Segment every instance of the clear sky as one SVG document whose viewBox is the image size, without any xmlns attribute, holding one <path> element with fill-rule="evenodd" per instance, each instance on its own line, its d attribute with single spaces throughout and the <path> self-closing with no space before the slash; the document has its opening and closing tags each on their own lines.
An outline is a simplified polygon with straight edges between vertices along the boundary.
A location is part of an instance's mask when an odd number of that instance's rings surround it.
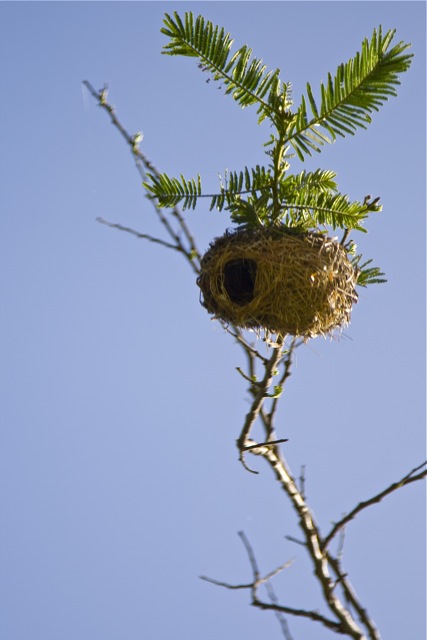
<svg viewBox="0 0 427 640">
<path fill-rule="evenodd" d="M 262 573 L 294 557 L 294 565 L 273 582 L 280 602 L 305 608 L 323 608 L 303 549 L 284 538 L 299 535 L 293 514 L 268 469 L 255 459 L 260 475 L 247 474 L 238 462 L 235 444 L 248 404 L 245 385 L 234 369 L 245 364 L 243 354 L 201 308 L 194 275 L 179 255 L 97 224 L 97 215 L 155 235 L 162 233 L 144 195 L 129 151 L 80 82 L 87 78 L 98 88 L 108 81 L 110 97 L 129 132 L 144 131 L 143 151 L 165 172 L 190 176 L 200 172 L 207 190 L 216 187 L 218 173 L 264 162 L 262 143 L 268 138 L 268 125 L 257 126 L 255 109 L 241 110 L 200 73 L 194 60 L 161 56 L 163 12 L 190 10 L 226 27 L 239 46 L 245 43 L 286 81 L 293 81 L 296 104 L 307 80 L 315 87 L 356 51 L 377 25 L 397 29 L 396 39 L 411 42 L 416 57 L 399 90 L 399 97 L 388 102 L 365 133 L 339 141 L 304 165 L 337 170 L 340 189 L 355 199 L 380 195 L 385 210 L 369 219 L 369 234 L 357 236 L 359 249 L 386 272 L 389 283 L 361 290 L 352 323 L 339 340 L 315 339 L 299 351 L 277 420 L 278 436 L 289 438 L 285 454 L 295 474 L 305 465 L 307 497 L 323 532 L 345 512 L 404 475 L 425 458 L 425 2 L 229 2 L 35 3 L 1 2 L 0 6 L 1 416 L 0 637 L 5 640 L 163 640 L 174 637 L 189 640 L 281 638 L 274 615 L 250 608 L 248 592 L 229 592 L 199 580 L 201 574 L 236 583 L 249 581 L 250 569 L 237 532 L 243 529 L 254 547 Z M 419 484 L 404 488 L 361 516 L 347 528 L 343 562 L 361 599 L 387 640 L 422 640 L 425 636 L 425 491 Z M 202 207 L 186 216 L 202 250 L 230 224 L 226 215 Z M 324 640 L 332 635 L 313 623 L 289 619 L 294 640 Z"/>
</svg>

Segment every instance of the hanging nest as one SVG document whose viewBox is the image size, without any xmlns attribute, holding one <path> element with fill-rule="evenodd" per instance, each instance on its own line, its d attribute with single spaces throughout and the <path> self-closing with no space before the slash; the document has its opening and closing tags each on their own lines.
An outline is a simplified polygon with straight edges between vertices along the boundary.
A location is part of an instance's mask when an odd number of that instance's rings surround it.
<svg viewBox="0 0 427 640">
<path fill-rule="evenodd" d="M 300 232 L 284 227 L 249 229 L 229 231 L 213 241 L 201 261 L 201 272 L 196 282 L 201 290 L 201 303 L 214 317 L 243 328 L 262 329 L 283 335 L 288 334 L 309 337 L 332 332 L 349 324 L 352 306 L 358 300 L 355 288 L 357 275 L 343 246 L 333 239 L 321 234 L 312 232 Z"/>
</svg>

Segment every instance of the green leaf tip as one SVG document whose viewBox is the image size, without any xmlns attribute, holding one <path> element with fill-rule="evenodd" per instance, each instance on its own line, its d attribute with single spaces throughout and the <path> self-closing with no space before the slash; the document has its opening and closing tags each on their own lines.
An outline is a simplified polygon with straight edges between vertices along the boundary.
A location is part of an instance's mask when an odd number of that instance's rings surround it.
<svg viewBox="0 0 427 640">
<path fill-rule="evenodd" d="M 290 143 L 301 160 L 314 151 L 319 152 L 323 144 L 332 142 L 339 136 L 354 135 L 358 128 L 366 129 L 372 120 L 371 114 L 379 109 L 389 97 L 397 95 L 396 87 L 399 83 L 399 75 L 409 69 L 414 54 L 404 53 L 411 46 L 402 42 L 390 47 L 396 30 L 390 30 L 383 36 L 381 26 L 373 31 L 372 37 L 363 41 L 361 51 L 347 62 L 339 65 L 334 77 L 329 73 L 327 83 L 320 83 L 320 103 L 316 102 L 311 84 L 307 83 L 306 87 L 307 97 L 302 96 L 300 106 L 287 126 L 284 139 Z"/>
<path fill-rule="evenodd" d="M 162 54 L 171 55 L 179 55 L 198 58 L 202 71 L 209 72 L 213 80 L 221 83 L 225 88 L 225 94 L 230 95 L 242 107 L 258 104 L 259 122 L 268 117 L 274 108 L 277 96 L 281 93 L 279 75 L 279 69 L 268 71 L 262 60 L 252 57 L 252 49 L 244 45 L 230 57 L 230 53 L 233 40 L 229 33 L 225 32 L 224 28 L 217 26 L 200 15 L 195 20 L 192 12 L 186 12 L 182 20 L 178 13 L 174 12 L 173 17 L 165 13 L 164 26 L 160 31 L 169 38 L 169 42 L 163 46 Z"/>
</svg>

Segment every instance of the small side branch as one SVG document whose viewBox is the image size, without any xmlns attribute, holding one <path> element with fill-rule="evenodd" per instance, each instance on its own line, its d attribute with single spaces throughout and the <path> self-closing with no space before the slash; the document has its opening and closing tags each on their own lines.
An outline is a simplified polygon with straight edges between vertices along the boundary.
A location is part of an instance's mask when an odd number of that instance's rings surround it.
<svg viewBox="0 0 427 640">
<path fill-rule="evenodd" d="M 251 472 L 257 473 L 247 466 L 244 457 L 245 452 L 250 451 L 257 455 L 263 455 L 266 446 L 270 447 L 288 440 L 274 438 L 274 417 L 278 406 L 278 402 L 286 381 L 290 374 L 293 353 L 296 347 L 300 344 L 295 337 L 291 340 L 289 348 L 285 348 L 285 338 L 280 335 L 271 347 L 272 351 L 270 358 L 264 358 L 259 352 L 247 348 L 247 344 L 240 340 L 240 342 L 248 358 L 248 375 L 238 368 L 239 373 L 250 383 L 249 392 L 253 398 L 250 409 L 246 416 L 242 430 L 236 444 L 239 450 L 239 459 L 245 468 Z M 265 430 L 265 441 L 260 444 L 250 439 L 250 431 L 259 416 Z M 255 376 L 255 358 L 261 359 L 264 369 L 264 377 L 258 381 Z M 274 376 L 279 374 L 279 365 L 283 367 L 280 377 L 274 388 L 274 393 L 269 393 L 272 385 Z M 266 409 L 264 405 L 266 400 L 270 400 L 270 410 Z"/>
<path fill-rule="evenodd" d="M 322 548 L 326 549 L 337 533 L 348 523 L 352 520 L 363 510 L 372 505 L 380 502 L 384 498 L 398 489 L 411 483 L 422 479 L 427 476 L 426 461 L 413 469 L 400 480 L 393 483 L 384 490 L 367 500 L 361 502 L 351 511 L 334 525 L 328 535 L 324 538 Z"/>
<path fill-rule="evenodd" d="M 216 585 L 232 590 L 249 589 L 252 593 L 252 605 L 260 609 L 273 611 L 277 614 L 286 614 L 318 622 L 337 633 L 343 633 L 342 625 L 315 611 L 281 605 L 276 602 L 266 602 L 260 599 L 258 595 L 258 590 L 260 586 L 266 584 L 276 575 L 291 565 L 293 561 L 289 561 L 262 577 L 259 570 L 253 549 L 243 531 L 238 533 L 243 543 L 247 553 L 252 571 L 253 579 L 251 583 L 232 584 L 225 582 L 216 580 L 202 575 L 201 579 Z M 283 624 L 281 620 L 282 628 Z"/>
<path fill-rule="evenodd" d="M 244 453 L 246 449 L 256 443 L 249 440 L 250 432 L 259 414 L 265 399 L 269 396 L 268 392 L 273 380 L 274 373 L 283 355 L 283 339 L 280 339 L 278 346 L 274 347 L 271 356 L 265 365 L 265 373 L 263 379 L 258 383 L 256 393 L 254 390 L 254 399 L 250 409 L 246 416 L 243 428 L 237 442 L 237 446 L 239 450 L 239 459 L 245 467 L 251 472 L 256 473 L 246 465 L 244 458 Z"/>
<path fill-rule="evenodd" d="M 335 584 L 331 577 L 329 570 L 330 561 L 328 555 L 323 550 L 323 542 L 313 514 L 298 488 L 296 482 L 281 455 L 279 451 L 268 448 L 262 456 L 267 460 L 282 488 L 289 498 L 295 511 L 298 515 L 300 527 L 303 533 L 304 543 L 313 564 L 315 574 L 323 593 L 324 600 L 330 611 L 336 618 L 335 628 L 338 632 L 356 640 L 362 640 L 366 637 L 361 629 L 335 592 Z M 368 639 L 373 640 L 379 640 L 380 638 L 373 624 L 367 617 L 369 624 Z"/>
<path fill-rule="evenodd" d="M 97 217 L 96 221 L 111 228 L 114 228 L 131 234 L 138 238 L 147 240 L 150 242 L 159 244 L 167 248 L 182 252 L 182 248 L 176 245 L 174 245 L 163 240 L 146 234 L 141 233 L 131 228 L 124 226 L 120 224 L 111 222 L 101 217 Z"/>
<path fill-rule="evenodd" d="M 278 388 L 283 389 L 285 384 L 291 373 L 292 358 L 295 349 L 302 344 L 302 341 L 298 342 L 296 337 L 293 337 L 288 351 L 285 358 L 282 374 L 278 382 Z M 272 401 L 270 411 L 266 414 L 262 416 L 263 423 L 266 430 L 267 437 L 270 437 L 274 430 L 273 423 L 274 425 L 274 419 L 277 409 L 280 395 L 276 395 Z"/>
<path fill-rule="evenodd" d="M 130 147 L 133 156 L 135 160 L 137 169 L 142 179 L 145 180 L 145 173 L 148 169 L 154 176 L 160 176 L 160 173 L 149 159 L 140 150 L 139 145 L 142 139 L 142 134 L 130 135 L 118 118 L 115 109 L 108 101 L 108 88 L 106 85 L 101 91 L 96 91 L 89 81 L 85 80 L 83 84 L 95 99 L 100 107 L 107 112 L 113 125 L 119 132 Z M 168 247 L 175 249 L 184 255 L 196 273 L 200 272 L 200 256 L 193 237 L 188 228 L 180 210 L 176 207 L 171 208 L 169 214 L 174 218 L 179 231 L 177 233 L 168 218 L 159 207 L 157 207 L 152 197 L 147 196 L 149 200 L 153 203 L 156 213 L 161 223 L 165 228 L 169 236 L 175 244 Z M 161 241 L 160 244 L 167 246 L 169 245 Z M 149 237 L 145 239 L 156 242 Z"/>
</svg>

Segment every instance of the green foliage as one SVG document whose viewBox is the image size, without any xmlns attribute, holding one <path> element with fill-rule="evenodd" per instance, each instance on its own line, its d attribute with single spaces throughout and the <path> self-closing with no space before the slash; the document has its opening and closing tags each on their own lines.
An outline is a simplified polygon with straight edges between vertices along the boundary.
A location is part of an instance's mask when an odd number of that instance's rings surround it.
<svg viewBox="0 0 427 640">
<path fill-rule="evenodd" d="M 147 178 L 151 181 L 145 183 L 145 187 L 151 194 L 157 198 L 159 207 L 167 207 L 172 208 L 179 204 L 185 209 L 191 208 L 194 209 L 197 203 L 197 199 L 202 196 L 201 189 L 201 179 L 199 174 L 196 179 L 186 180 L 181 173 L 180 180 L 176 178 L 170 178 L 165 174 L 156 175 L 147 172 Z"/>
<path fill-rule="evenodd" d="M 346 235 L 350 229 L 366 231 L 363 225 L 369 213 L 381 211 L 377 198 L 365 197 L 363 201 L 353 201 L 338 191 L 335 172 L 326 169 L 289 175 L 290 159 L 296 155 L 302 161 L 314 151 L 320 152 L 323 145 L 367 127 L 371 120 L 372 113 L 378 111 L 388 98 L 397 95 L 398 77 L 410 67 L 412 55 L 406 52 L 410 45 L 400 42 L 392 46 L 395 30 L 383 34 L 381 27 L 374 30 L 371 38 L 363 41 L 360 51 L 346 63 L 340 64 L 334 76 L 328 74 L 327 83 L 320 83 L 320 100 L 316 100 L 311 85 L 307 84 L 298 109 L 293 110 L 289 83 L 283 83 L 279 77 L 279 69 L 269 72 L 261 60 L 252 56 L 252 50 L 245 45 L 231 55 L 233 41 L 229 33 L 200 16 L 196 18 L 188 11 L 182 19 L 175 11 L 173 16 L 166 14 L 161 32 L 169 39 L 162 52 L 168 55 L 179 55 L 198 59 L 200 69 L 221 85 L 240 107 L 256 105 L 259 124 L 267 119 L 274 130 L 265 144 L 268 164 L 225 173 L 217 193 L 207 194 L 202 192 L 201 178 L 171 178 L 165 174 L 158 176 L 148 173 L 145 185 L 150 197 L 156 199 L 159 207 L 174 207 L 179 204 L 185 209 L 194 209 L 201 198 L 209 198 L 211 209 L 228 211 L 233 223 L 250 227 L 282 224 L 297 229 L 342 228 Z M 367 266 L 371 261 L 359 265 L 361 255 L 353 259 L 358 269 L 358 283 L 363 286 L 376 282 L 383 282 L 379 269 Z"/>
<path fill-rule="evenodd" d="M 351 202 L 347 196 L 337 192 L 337 187 L 334 181 L 335 172 L 318 170 L 313 173 L 302 173 L 296 176 L 292 175 L 284 179 L 280 185 L 279 196 L 281 204 L 280 213 L 280 219 L 288 226 L 300 226 L 307 229 L 323 225 L 329 225 L 334 229 L 339 228 L 356 229 L 366 233 L 366 229 L 361 224 L 371 211 L 380 211 L 382 207 L 375 202 L 366 201 L 362 202 L 356 201 Z"/>
<path fill-rule="evenodd" d="M 195 208 L 198 198 L 210 198 L 210 211 L 214 208 L 220 211 L 233 205 L 234 201 L 239 201 L 242 194 L 254 194 L 258 191 L 270 190 L 272 180 L 270 171 L 258 166 L 249 170 L 246 166 L 243 172 L 228 172 L 226 169 L 224 181 L 220 177 L 220 192 L 216 194 L 201 194 L 201 179 L 199 174 L 196 179 L 186 180 L 182 174 L 179 180 L 175 178 L 170 178 L 165 174 L 154 175 L 147 172 L 148 181 L 144 182 L 146 189 L 157 199 L 159 207 L 173 207 L 180 203 L 183 209 Z"/>
<path fill-rule="evenodd" d="M 388 281 L 383 278 L 384 274 L 378 267 L 367 267 L 372 263 L 372 259 L 367 260 L 363 264 L 359 264 L 360 260 L 362 256 L 360 255 L 353 261 L 353 265 L 356 267 L 358 275 L 357 276 L 357 284 L 360 286 L 366 287 L 367 285 L 377 283 L 384 283 Z"/>
<path fill-rule="evenodd" d="M 176 11 L 173 18 L 166 13 L 164 21 L 165 27 L 161 29 L 162 33 L 170 38 L 170 42 L 164 46 L 163 54 L 196 57 L 200 60 L 200 69 L 211 72 L 214 81 L 220 81 L 226 88 L 225 93 L 230 94 L 239 105 L 243 107 L 254 104 L 258 104 L 259 122 L 269 116 L 280 92 L 279 70 L 266 72 L 266 66 L 259 60 L 255 58 L 251 59 L 252 50 L 246 46 L 241 47 L 230 59 L 230 51 L 233 41 L 228 33 L 198 15 L 195 21 L 192 12 L 186 12 L 183 22 Z"/>
<path fill-rule="evenodd" d="M 356 229 L 365 232 L 362 222 L 371 211 L 381 211 L 381 204 L 355 201 L 350 203 L 348 196 L 337 193 L 337 186 L 333 178 L 337 175 L 333 171 L 319 170 L 288 176 L 280 182 L 276 199 L 279 204 L 276 214 L 273 210 L 273 180 L 271 171 L 257 165 L 255 169 L 245 167 L 244 171 L 227 173 L 224 181 L 220 179 L 220 192 L 216 194 L 201 194 L 201 178 L 187 180 L 181 175 L 180 180 L 161 174 L 159 178 L 151 174 L 146 174 L 150 181 L 145 183 L 146 187 L 157 200 L 160 207 L 173 207 L 180 203 L 183 209 L 195 208 L 199 198 L 207 198 L 211 200 L 210 209 L 226 209 L 230 212 L 232 221 L 240 225 L 268 225 L 272 222 L 282 222 L 290 227 L 306 229 L 329 224 L 333 229 L 340 228 Z"/>
<path fill-rule="evenodd" d="M 272 178 L 269 168 L 268 170 L 258 165 L 250 170 L 247 167 L 239 173 L 226 171 L 224 181 L 220 178 L 220 186 L 221 190 L 220 194 L 213 194 L 211 197 L 210 210 L 214 208 L 220 211 L 226 206 L 229 211 L 234 202 L 240 202 L 242 194 L 251 194 L 254 198 L 257 191 L 268 192 L 271 190 Z"/>
<path fill-rule="evenodd" d="M 329 73 L 327 83 L 320 85 L 321 104 L 317 106 L 311 86 L 307 83 L 307 99 L 303 96 L 300 106 L 286 128 L 286 138 L 302 160 L 305 154 L 311 155 L 311 149 L 319 152 L 322 145 L 335 139 L 337 135 L 354 134 L 358 128 L 366 128 L 371 122 L 371 113 L 378 110 L 390 96 L 397 96 L 396 85 L 400 84 L 398 76 L 409 68 L 412 55 L 402 53 L 410 46 L 402 42 L 390 48 L 396 30 L 390 30 L 383 36 L 381 27 L 374 31 L 371 40 L 364 39 L 361 51 L 346 63 L 339 66 L 333 79 Z M 312 116 L 310 120 L 307 111 L 307 100 L 309 104 Z"/>
</svg>

